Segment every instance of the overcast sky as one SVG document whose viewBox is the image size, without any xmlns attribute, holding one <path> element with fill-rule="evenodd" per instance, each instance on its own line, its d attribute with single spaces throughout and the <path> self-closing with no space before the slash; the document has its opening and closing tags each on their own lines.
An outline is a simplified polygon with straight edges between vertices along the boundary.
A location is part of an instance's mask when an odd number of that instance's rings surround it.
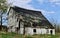
<svg viewBox="0 0 60 38">
<path fill-rule="evenodd" d="M 28 9 L 41 11 L 46 18 L 50 21 L 53 19 L 54 20 L 56 20 L 54 21 L 60 23 L 60 0 L 8 0 L 8 3 L 13 3 L 11 4 L 17 6 Z"/>
</svg>

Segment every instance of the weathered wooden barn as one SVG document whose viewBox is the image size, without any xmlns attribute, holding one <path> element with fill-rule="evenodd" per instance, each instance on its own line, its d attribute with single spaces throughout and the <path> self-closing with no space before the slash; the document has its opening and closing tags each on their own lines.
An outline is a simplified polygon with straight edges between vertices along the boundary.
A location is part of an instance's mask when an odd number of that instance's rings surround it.
<svg viewBox="0 0 60 38">
<path fill-rule="evenodd" d="M 41 12 L 42 11 L 36 11 L 22 8 L 15 6 L 14 7 L 10 7 L 9 11 L 8 12 L 8 32 L 15 32 L 21 34 L 28 34 L 26 35 L 30 34 L 28 35 L 39 34 L 51 34 L 51 30 L 52 32 L 52 34 L 55 35 L 55 30 L 53 26 L 45 17 Z"/>
</svg>

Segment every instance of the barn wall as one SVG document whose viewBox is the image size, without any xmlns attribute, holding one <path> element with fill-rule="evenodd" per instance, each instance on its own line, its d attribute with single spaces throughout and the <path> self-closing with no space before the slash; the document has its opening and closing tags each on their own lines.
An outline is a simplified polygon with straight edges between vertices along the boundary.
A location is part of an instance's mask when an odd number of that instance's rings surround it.
<svg viewBox="0 0 60 38">
<path fill-rule="evenodd" d="M 11 32 L 11 29 L 9 27 L 8 32 Z"/>
<path fill-rule="evenodd" d="M 29 27 L 24 30 L 26 30 L 25 33 L 28 34 L 33 35 L 33 29 L 30 27 Z"/>
<path fill-rule="evenodd" d="M 50 30 L 51 31 L 52 30 L 52 34 L 54 35 L 55 35 L 55 29 L 47 29 L 49 30 L 49 33 L 47 34 L 51 34 Z"/>
<path fill-rule="evenodd" d="M 36 28 L 37 32 L 36 34 L 46 34 L 46 29 L 42 28 Z"/>
<path fill-rule="evenodd" d="M 41 29 L 39 28 L 34 28 L 29 27 L 25 28 L 25 34 L 31 34 L 29 35 L 38 34 L 46 34 L 46 29 L 42 28 Z M 23 33 L 24 28 L 21 28 L 20 30 L 20 34 L 24 34 Z M 36 29 L 36 33 L 33 32 L 33 29 Z"/>
<path fill-rule="evenodd" d="M 25 30 L 25 34 L 29 35 L 27 34 L 31 35 L 36 34 L 51 34 L 50 30 L 54 31 L 52 33 L 52 35 L 55 35 L 55 29 L 48 29 L 48 31 L 47 33 L 47 29 L 43 28 L 36 28 L 26 27 Z M 20 34 L 23 34 L 24 28 L 21 28 L 20 30 Z M 36 32 L 34 34 L 33 29 L 36 29 Z"/>
<path fill-rule="evenodd" d="M 52 30 L 52 35 L 55 35 L 55 29 L 48 29 L 41 28 L 37 28 L 25 27 L 25 34 L 29 35 L 27 34 L 31 35 L 36 34 L 51 34 L 50 30 L 51 31 Z M 24 30 L 24 28 L 20 28 L 19 32 L 17 33 L 22 34 L 23 34 Z M 12 28 L 11 30 L 11 28 L 7 31 L 10 32 L 15 32 L 15 28 Z M 36 32 L 33 32 L 33 29 L 36 29 Z"/>
<path fill-rule="evenodd" d="M 11 28 L 10 29 L 9 27 L 8 32 L 15 32 L 15 27 Z"/>
<path fill-rule="evenodd" d="M 24 28 L 20 28 L 20 32 L 18 33 L 23 34 Z"/>
</svg>

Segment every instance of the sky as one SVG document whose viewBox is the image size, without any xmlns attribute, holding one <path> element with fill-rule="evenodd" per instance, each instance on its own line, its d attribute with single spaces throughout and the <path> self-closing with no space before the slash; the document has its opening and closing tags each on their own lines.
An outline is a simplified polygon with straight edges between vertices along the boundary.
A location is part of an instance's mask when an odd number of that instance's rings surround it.
<svg viewBox="0 0 60 38">
<path fill-rule="evenodd" d="M 28 9 L 32 10 L 41 11 L 44 16 L 51 22 L 54 23 L 54 22 L 58 24 L 60 24 L 60 0 L 8 0 L 8 3 L 14 6 L 16 6 Z"/>
<path fill-rule="evenodd" d="M 2 20 L 3 25 L 5 25 L 6 26 L 8 22 L 7 19 L 7 14 L 3 14 L 2 17 L 3 15 Z"/>
</svg>

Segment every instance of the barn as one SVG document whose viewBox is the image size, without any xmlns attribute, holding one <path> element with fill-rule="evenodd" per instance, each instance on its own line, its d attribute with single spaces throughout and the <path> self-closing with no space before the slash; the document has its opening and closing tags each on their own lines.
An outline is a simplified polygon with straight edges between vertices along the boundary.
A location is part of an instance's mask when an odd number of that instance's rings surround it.
<svg viewBox="0 0 60 38">
<path fill-rule="evenodd" d="M 8 12 L 8 32 L 13 32 L 21 34 L 33 35 L 36 34 L 51 34 L 55 35 L 55 30 L 53 26 L 42 13 L 43 12 L 39 11 L 31 10 L 19 7 L 15 6 L 14 7 L 10 7 L 10 8 Z"/>
</svg>

